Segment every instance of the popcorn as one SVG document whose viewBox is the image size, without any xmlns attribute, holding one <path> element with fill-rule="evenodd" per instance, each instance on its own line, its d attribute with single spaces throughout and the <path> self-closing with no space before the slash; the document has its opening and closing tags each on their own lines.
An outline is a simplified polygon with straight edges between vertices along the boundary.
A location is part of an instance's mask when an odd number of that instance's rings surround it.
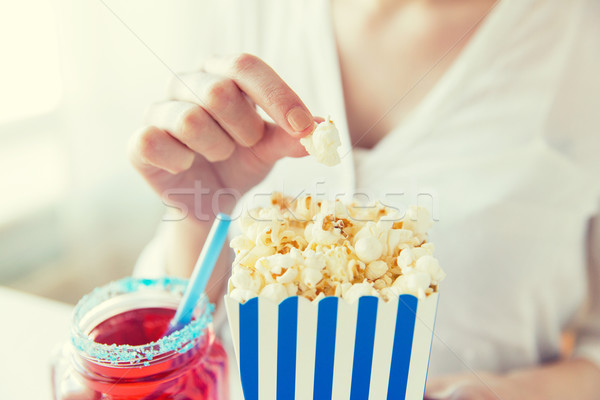
<svg viewBox="0 0 600 400">
<path fill-rule="evenodd" d="M 417 260 L 415 268 L 417 270 L 425 273 L 431 277 L 431 281 L 436 284 L 444 279 L 446 275 L 444 271 L 441 268 L 437 259 L 430 255 L 425 255 Z"/>
<path fill-rule="evenodd" d="M 237 268 L 233 273 L 231 279 L 232 284 L 236 287 L 242 289 L 251 291 L 255 293 L 258 293 L 263 285 L 262 283 L 262 279 L 257 279 L 253 278 L 252 273 L 245 269 L 241 268 Z"/>
<path fill-rule="evenodd" d="M 298 285 L 293 283 L 288 283 L 284 285 L 288 293 L 288 296 L 294 296 L 298 294 Z"/>
<path fill-rule="evenodd" d="M 419 271 L 415 271 L 408 274 L 399 276 L 393 283 L 392 287 L 398 295 L 403 293 L 412 294 L 420 298 L 426 297 L 426 290 L 430 287 L 431 279 L 427 273 Z"/>
<path fill-rule="evenodd" d="M 372 236 L 368 236 L 360 239 L 356 242 L 355 249 L 357 257 L 363 262 L 368 263 L 376 260 L 380 258 L 383 252 L 383 247 L 379 240 Z"/>
<path fill-rule="evenodd" d="M 316 158 L 317 161 L 328 166 L 333 166 L 340 163 L 340 158 L 337 149 L 341 144 L 338 131 L 332 121 L 328 120 L 318 124 L 313 132 L 309 135 L 300 139 L 300 143 L 304 146 L 309 154 Z"/>
<path fill-rule="evenodd" d="M 277 283 L 273 283 L 265 286 L 261 291 L 259 297 L 263 298 L 267 298 L 271 300 L 276 303 L 283 301 L 284 299 L 288 297 L 288 292 L 285 286 L 281 284 Z"/>
<path fill-rule="evenodd" d="M 411 207 L 407 212 L 404 220 L 403 221 L 403 227 L 410 230 L 414 232 L 415 236 L 420 237 L 424 237 L 433 225 L 433 221 L 429 212 L 426 208 L 422 207 Z"/>
<path fill-rule="evenodd" d="M 415 261 L 415 256 L 412 249 L 410 248 L 406 248 L 402 250 L 397 258 L 397 264 L 400 268 L 403 274 L 404 274 L 408 273 L 409 269 Z"/>
<path fill-rule="evenodd" d="M 318 254 L 314 251 L 309 249 L 304 251 L 304 264 L 306 268 L 314 269 L 319 271 L 326 267 L 326 259 L 322 254 Z"/>
<path fill-rule="evenodd" d="M 374 261 L 369 264 L 366 268 L 365 274 L 366 278 L 374 281 L 383 276 L 388 270 L 388 266 L 386 262 L 378 260 L 379 261 Z"/>
<path fill-rule="evenodd" d="M 287 271 L 280 276 L 276 278 L 277 282 L 282 284 L 293 283 L 296 278 L 298 274 L 297 270 L 293 268 L 289 268 Z"/>
<path fill-rule="evenodd" d="M 446 275 L 433 255 L 434 246 L 427 242 L 427 230 L 432 224 L 429 212 L 423 208 L 411 207 L 404 218 L 394 211 L 380 204 L 364 207 L 353 204 L 346 206 L 340 201 L 317 201 L 308 196 L 294 200 L 274 193 L 271 207 L 252 210 L 252 217 L 242 216 L 242 234 L 231 241 L 230 246 L 234 249 L 236 257 L 230 282 L 230 296 L 243 303 L 254 297 L 267 298 L 277 303 L 290 296 L 300 295 L 315 302 L 326 296 L 336 296 L 352 303 L 362 296 L 377 296 L 385 301 L 403 294 L 410 294 L 423 298 L 437 291 L 439 285 Z"/>
<path fill-rule="evenodd" d="M 358 283 L 351 286 L 343 295 L 343 299 L 351 303 L 357 301 L 360 297 L 365 296 L 374 296 L 379 297 L 378 291 L 374 288 L 372 283 L 366 282 Z"/>
<path fill-rule="evenodd" d="M 239 288 L 235 288 L 229 293 L 230 297 L 231 297 L 238 301 L 238 302 L 243 303 L 253 298 L 257 297 L 257 293 L 253 292 L 252 291 Z"/>
<path fill-rule="evenodd" d="M 314 288 L 321 280 L 323 276 L 321 272 L 317 270 L 309 268 L 306 268 L 301 271 L 301 277 L 300 281 L 305 285 L 310 288 Z"/>
</svg>

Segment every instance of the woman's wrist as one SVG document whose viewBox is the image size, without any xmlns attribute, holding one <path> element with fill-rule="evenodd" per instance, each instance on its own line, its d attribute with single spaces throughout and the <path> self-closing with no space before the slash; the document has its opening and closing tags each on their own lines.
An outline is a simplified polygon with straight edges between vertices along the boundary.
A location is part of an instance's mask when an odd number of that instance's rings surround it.
<svg viewBox="0 0 600 400">
<path fill-rule="evenodd" d="M 167 247 L 167 260 L 166 271 L 168 275 L 177 276 L 189 279 L 213 223 L 214 217 L 210 220 L 204 221 L 199 220 L 193 217 L 188 217 L 180 220 L 164 221 L 166 231 Z M 231 251 L 226 243 L 223 249 L 210 279 L 206 288 L 206 292 L 211 302 L 216 303 L 222 296 L 226 288 L 227 279 L 230 273 L 231 259 Z"/>
<path fill-rule="evenodd" d="M 212 221 L 200 221 L 192 217 L 186 217 L 179 220 L 171 220 L 163 222 L 167 233 L 167 273 L 170 275 L 188 278 L 191 274 L 193 268 L 208 235 Z"/>
</svg>

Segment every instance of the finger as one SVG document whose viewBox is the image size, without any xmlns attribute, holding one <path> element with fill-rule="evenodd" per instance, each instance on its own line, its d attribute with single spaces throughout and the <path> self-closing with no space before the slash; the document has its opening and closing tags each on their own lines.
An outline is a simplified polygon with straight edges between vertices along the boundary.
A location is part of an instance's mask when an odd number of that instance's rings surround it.
<svg viewBox="0 0 600 400">
<path fill-rule="evenodd" d="M 254 155 L 263 162 L 268 165 L 271 165 L 280 159 L 286 157 L 301 157 L 307 155 L 306 149 L 301 145 L 297 139 L 287 134 L 278 125 L 270 123 L 266 123 L 265 128 L 265 132 L 262 140 L 255 146 L 251 148 Z"/>
<path fill-rule="evenodd" d="M 444 392 L 439 392 L 435 393 L 430 393 L 432 394 L 425 393 L 424 398 L 423 400 L 451 400 L 451 393 L 448 394 Z"/>
<path fill-rule="evenodd" d="M 176 101 L 153 104 L 148 114 L 148 123 L 164 130 L 191 149 L 205 157 L 209 161 L 213 162 L 226 160 L 232 155 L 235 149 L 235 144 L 229 136 L 206 111 L 196 104 Z"/>
<path fill-rule="evenodd" d="M 174 174 L 182 172 L 190 168 L 194 160 L 194 152 L 163 130 L 154 126 L 151 126 L 140 129 L 132 138 L 129 148 L 129 157 L 133 165 L 140 171 L 146 171 L 149 167 L 164 170 Z"/>
<path fill-rule="evenodd" d="M 479 399 L 479 392 L 468 382 L 463 380 L 452 382 L 444 382 L 443 378 L 439 384 L 430 385 L 428 382 L 425 393 L 424 400 L 454 400 Z"/>
<path fill-rule="evenodd" d="M 483 388 L 479 386 L 467 385 L 456 389 L 449 398 L 449 400 L 496 400 L 499 398 L 494 393 L 489 391 L 487 388 Z"/>
<path fill-rule="evenodd" d="M 173 99 L 198 104 L 212 116 L 219 124 L 236 142 L 245 147 L 253 146 L 261 139 L 264 128 L 264 122 L 254 107 L 245 97 L 243 93 L 231 79 L 202 72 L 193 72 L 179 75 L 172 80 L 169 86 L 169 96 Z"/>
<path fill-rule="evenodd" d="M 207 72 L 228 77 L 275 121 L 280 126 L 289 133 L 296 136 L 303 136 L 308 134 L 312 131 L 314 124 L 313 116 L 298 96 L 277 74 L 273 69 L 256 56 L 244 54 L 226 59 L 213 59 L 206 62 L 204 68 Z"/>
<path fill-rule="evenodd" d="M 446 376 L 442 377 L 438 377 L 428 380 L 425 391 L 425 400 L 448 400 L 455 391 L 457 386 L 457 378 L 450 376 Z"/>
</svg>

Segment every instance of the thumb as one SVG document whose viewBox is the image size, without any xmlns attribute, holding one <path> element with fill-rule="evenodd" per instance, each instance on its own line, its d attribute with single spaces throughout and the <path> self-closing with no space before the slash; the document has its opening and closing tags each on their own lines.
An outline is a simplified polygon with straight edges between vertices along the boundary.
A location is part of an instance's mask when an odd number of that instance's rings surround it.
<svg viewBox="0 0 600 400">
<path fill-rule="evenodd" d="M 290 135 L 283 129 L 276 124 L 265 122 L 265 131 L 261 140 L 254 146 L 251 149 L 259 159 L 269 165 L 273 164 L 280 159 L 284 157 L 302 157 L 308 155 L 304 146 L 300 143 L 298 138 Z"/>
</svg>

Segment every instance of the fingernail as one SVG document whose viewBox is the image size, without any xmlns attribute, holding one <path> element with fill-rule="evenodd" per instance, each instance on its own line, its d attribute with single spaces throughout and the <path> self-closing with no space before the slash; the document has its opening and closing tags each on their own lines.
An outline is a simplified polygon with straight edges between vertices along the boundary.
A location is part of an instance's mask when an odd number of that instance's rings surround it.
<svg viewBox="0 0 600 400">
<path fill-rule="evenodd" d="M 305 130 L 313 124 L 313 120 L 312 116 L 301 107 L 296 107 L 289 111 L 286 117 L 288 122 L 291 126 L 296 132 L 301 132 Z"/>
</svg>

